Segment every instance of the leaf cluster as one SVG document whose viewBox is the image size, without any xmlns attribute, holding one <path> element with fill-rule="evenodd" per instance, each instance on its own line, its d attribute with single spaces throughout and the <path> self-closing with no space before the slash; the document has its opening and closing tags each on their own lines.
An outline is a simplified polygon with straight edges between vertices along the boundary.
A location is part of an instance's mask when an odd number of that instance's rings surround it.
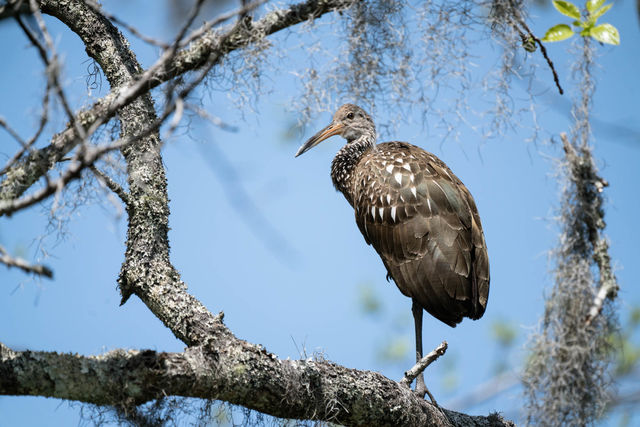
<svg viewBox="0 0 640 427">
<path fill-rule="evenodd" d="M 574 4 L 569 1 L 561 0 L 552 0 L 554 7 L 562 14 L 575 20 L 571 23 L 582 37 L 591 37 L 600 42 L 615 45 L 620 45 L 620 37 L 617 28 L 608 23 L 596 25 L 598 19 L 612 7 L 612 3 L 604 5 L 605 0 L 586 0 L 586 17 L 582 19 L 580 9 Z M 575 33 L 573 29 L 567 24 L 557 24 L 547 30 L 542 41 L 549 42 L 561 41 L 572 37 Z"/>
</svg>

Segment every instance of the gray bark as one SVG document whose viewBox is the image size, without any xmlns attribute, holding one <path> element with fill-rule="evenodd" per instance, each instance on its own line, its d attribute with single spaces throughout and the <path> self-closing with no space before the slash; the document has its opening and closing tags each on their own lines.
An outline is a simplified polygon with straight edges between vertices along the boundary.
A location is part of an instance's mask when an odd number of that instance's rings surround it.
<svg viewBox="0 0 640 427">
<path fill-rule="evenodd" d="M 219 342 L 209 348 L 202 346 L 189 348 L 183 353 L 158 353 L 154 351 L 117 350 L 98 356 L 89 357 L 51 352 L 15 352 L 0 344 L 0 389 L 4 394 L 35 395 L 75 400 L 101 405 L 120 405 L 124 402 L 139 404 L 168 395 L 224 400 L 279 417 L 326 420 L 346 425 L 437 426 L 450 424 L 464 426 L 489 426 L 514 425 L 504 421 L 496 414 L 486 417 L 474 417 L 448 410 L 440 411 L 405 387 L 375 372 L 354 370 L 324 361 L 300 360 L 280 360 L 259 346 L 233 338 L 225 343 Z"/>
</svg>

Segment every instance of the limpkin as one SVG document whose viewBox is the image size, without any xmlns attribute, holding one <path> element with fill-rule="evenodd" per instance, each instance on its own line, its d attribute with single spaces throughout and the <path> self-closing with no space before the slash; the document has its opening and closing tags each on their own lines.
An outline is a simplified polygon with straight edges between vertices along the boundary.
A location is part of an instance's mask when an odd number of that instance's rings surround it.
<svg viewBox="0 0 640 427">
<path fill-rule="evenodd" d="M 337 110 L 331 123 L 304 143 L 296 153 L 297 157 L 331 136 L 340 135 L 348 141 L 338 152 L 332 163 L 331 176 L 335 188 L 341 192 L 355 211 L 356 222 L 367 244 L 372 245 L 380 256 L 388 273 L 402 293 L 412 299 L 412 311 L 415 323 L 417 361 L 422 358 L 422 309 L 453 328 L 465 318 L 478 319 L 484 314 L 489 292 L 489 269 L 488 256 L 480 219 L 473 197 L 465 186 L 443 161 L 434 155 L 412 144 L 396 141 L 377 144 L 375 126 L 370 116 L 362 108 L 348 103 Z M 422 396 L 428 393 L 421 373 L 416 382 L 416 392 Z"/>
</svg>

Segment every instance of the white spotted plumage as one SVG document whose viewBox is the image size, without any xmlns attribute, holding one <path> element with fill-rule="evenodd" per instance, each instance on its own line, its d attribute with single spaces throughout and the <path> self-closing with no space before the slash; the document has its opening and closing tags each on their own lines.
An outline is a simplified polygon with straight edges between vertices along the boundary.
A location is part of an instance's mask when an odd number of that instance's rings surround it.
<svg viewBox="0 0 640 427">
<path fill-rule="evenodd" d="M 395 180 L 399 183 L 398 184 L 402 185 L 402 173 L 398 172 L 399 173 L 395 173 L 394 176 Z"/>
</svg>

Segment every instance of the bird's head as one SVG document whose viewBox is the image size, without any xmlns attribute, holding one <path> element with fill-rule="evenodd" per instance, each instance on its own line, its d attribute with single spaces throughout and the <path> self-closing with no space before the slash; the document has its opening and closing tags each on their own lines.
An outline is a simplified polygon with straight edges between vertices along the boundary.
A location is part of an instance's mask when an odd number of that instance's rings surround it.
<svg viewBox="0 0 640 427">
<path fill-rule="evenodd" d="M 370 116 L 361 108 L 352 104 L 345 104 L 338 109 L 329 125 L 317 133 L 302 145 L 297 152 L 295 156 L 297 157 L 331 136 L 340 135 L 350 143 L 359 139 L 364 136 L 370 138 L 374 143 L 375 137 L 375 126 Z"/>
</svg>

